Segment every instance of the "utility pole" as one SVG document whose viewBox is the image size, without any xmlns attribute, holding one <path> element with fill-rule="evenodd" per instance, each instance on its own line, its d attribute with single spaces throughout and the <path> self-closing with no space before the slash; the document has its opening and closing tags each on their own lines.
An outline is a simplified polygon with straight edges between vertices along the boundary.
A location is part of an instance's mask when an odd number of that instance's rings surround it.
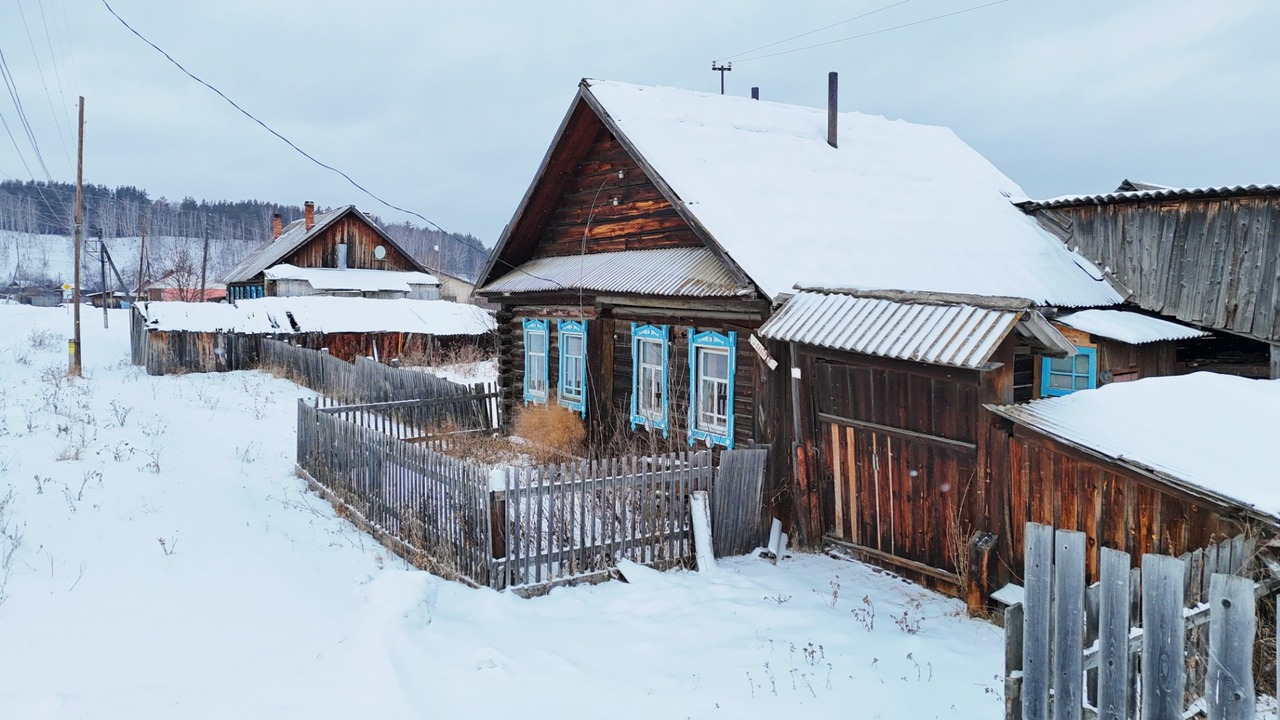
<svg viewBox="0 0 1280 720">
<path fill-rule="evenodd" d="M 83 156 L 84 134 L 84 97 L 79 96 L 79 124 L 74 226 L 74 276 L 73 299 L 74 331 L 71 349 L 71 365 L 68 373 L 73 376 L 80 376 L 82 372 L 80 313 L 81 259 L 81 237 L 83 214 Z"/>
<path fill-rule="evenodd" d="M 732 63 L 730 62 L 721 65 L 714 61 L 713 60 L 711 68 L 714 72 L 720 72 L 720 94 L 725 95 L 725 72 L 732 71 Z"/>
<path fill-rule="evenodd" d="M 101 288 L 101 294 L 103 309 L 104 330 L 108 328 L 108 290 L 106 270 L 107 262 L 107 256 L 105 246 L 104 231 L 100 228 L 90 228 L 95 231 L 99 241 L 99 245 Z"/>
<path fill-rule="evenodd" d="M 206 298 L 206 276 L 208 255 L 209 243 L 209 214 L 206 213 L 203 230 L 203 247 L 201 269 L 201 276 L 199 302 L 204 302 Z"/>
<path fill-rule="evenodd" d="M 138 274 L 138 280 L 135 288 L 134 299 L 135 304 L 142 298 L 142 288 L 144 280 L 145 252 L 146 230 L 146 215 L 141 215 L 139 221 L 140 237 L 141 235 Z"/>
</svg>

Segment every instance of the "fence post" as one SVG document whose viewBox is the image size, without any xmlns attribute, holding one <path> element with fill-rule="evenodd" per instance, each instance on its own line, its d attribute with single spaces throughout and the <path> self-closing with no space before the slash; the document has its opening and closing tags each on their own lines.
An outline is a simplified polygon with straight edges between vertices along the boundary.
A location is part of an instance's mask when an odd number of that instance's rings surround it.
<svg viewBox="0 0 1280 720">
<path fill-rule="evenodd" d="M 1141 717 L 1147 719 L 1182 718 L 1185 686 L 1185 623 L 1183 614 L 1184 594 L 1184 561 L 1172 557 L 1147 554 L 1142 558 L 1142 702 Z"/>
<path fill-rule="evenodd" d="M 1049 720 L 1050 656 L 1050 609 L 1052 605 L 1052 592 L 1054 536 L 1052 527 L 1035 523 L 1028 523 L 1025 534 L 1025 600 L 1024 605 L 1022 715 L 1024 720 Z"/>
<path fill-rule="evenodd" d="M 1211 576 L 1209 594 L 1210 616 L 1209 639 L 1209 660 L 1204 692 L 1209 720 L 1252 720 L 1255 715 L 1255 697 L 1252 667 L 1254 638 L 1256 631 L 1254 584 L 1252 578 L 1215 574 Z"/>
<path fill-rule="evenodd" d="M 1129 705 L 1129 630 L 1130 626 L 1129 599 L 1130 555 L 1121 551 L 1105 547 L 1101 549 L 1099 620 L 1098 637 L 1099 646 L 1098 720 L 1127 720 Z"/>
<path fill-rule="evenodd" d="M 1023 651 L 1024 607 L 1020 604 L 1015 604 L 1008 607 L 1004 613 L 1005 641 L 1005 686 L 1004 690 L 1005 710 L 1005 720 L 1022 720 L 1022 702 L 1021 695 L 1023 680 Z"/>
<path fill-rule="evenodd" d="M 1053 720 L 1080 720 L 1082 713 L 1083 685 L 1083 638 L 1086 535 L 1082 532 L 1067 530 L 1056 530 L 1053 565 L 1053 705 Z"/>
</svg>

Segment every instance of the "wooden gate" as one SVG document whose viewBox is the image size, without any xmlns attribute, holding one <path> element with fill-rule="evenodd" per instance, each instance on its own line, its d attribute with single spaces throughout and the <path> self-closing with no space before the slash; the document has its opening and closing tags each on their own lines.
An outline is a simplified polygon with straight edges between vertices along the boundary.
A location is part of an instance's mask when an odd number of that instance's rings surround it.
<svg viewBox="0 0 1280 720">
<path fill-rule="evenodd" d="M 889 563 L 955 584 L 959 582 L 955 567 L 965 551 L 961 511 L 976 465 L 975 445 L 931 435 L 823 415 L 820 424 L 823 522 L 828 538 L 851 545 L 856 550 Z"/>
</svg>

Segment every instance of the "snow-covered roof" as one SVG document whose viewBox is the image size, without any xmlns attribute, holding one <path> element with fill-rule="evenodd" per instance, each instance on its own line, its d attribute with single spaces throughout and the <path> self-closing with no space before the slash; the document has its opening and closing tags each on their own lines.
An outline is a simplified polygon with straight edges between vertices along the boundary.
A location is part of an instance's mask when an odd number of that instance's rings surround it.
<svg viewBox="0 0 1280 720">
<path fill-rule="evenodd" d="M 288 264 L 281 264 L 265 269 L 264 274 L 267 279 L 304 280 L 317 290 L 341 291 L 346 290 L 368 292 L 387 291 L 411 292 L 411 285 L 440 285 L 439 280 L 430 274 L 412 271 L 395 271 L 368 269 L 304 268 Z"/>
<path fill-rule="evenodd" d="M 230 332 L 265 334 L 361 332 L 409 332 L 442 336 L 483 334 L 497 329 L 491 314 L 476 306 L 440 300 L 377 299 L 310 296 L 306 297 L 269 297 L 239 301 L 235 304 L 216 303 L 146 302 L 139 305 L 148 329 L 167 331 Z"/>
<path fill-rule="evenodd" d="M 227 283 L 244 282 L 250 280 L 269 267 L 276 265 L 291 253 L 304 245 L 342 217 L 351 213 L 363 220 L 378 233 L 385 242 L 398 250 L 420 269 L 425 270 L 419 261 L 403 250 L 372 218 L 361 212 L 353 205 L 346 205 L 331 210 L 314 212 L 314 225 L 309 231 L 305 225 L 305 218 L 296 220 L 284 228 L 280 236 L 261 245 L 246 257 L 224 276 L 223 281 Z"/>
<path fill-rule="evenodd" d="M 826 144 L 827 111 L 744 98 L 584 79 L 583 90 L 641 162 L 658 175 L 728 255 L 773 299 L 796 286 L 911 290 L 1025 297 L 1039 304 L 1079 307 L 1115 304 L 1121 300 L 1096 267 L 1069 250 L 1011 203 L 1028 199 L 1019 187 L 948 129 L 850 112 L 839 114 L 839 150 Z"/>
<path fill-rule="evenodd" d="M 1081 331 L 1131 344 L 1141 344 L 1153 342 L 1207 337 L 1210 333 L 1180 324 L 1130 311 L 1107 309 L 1089 309 L 1057 317 L 1059 322 Z"/>
<path fill-rule="evenodd" d="M 1147 378 L 1013 406 L 993 407 L 993 411 L 1018 423 L 1112 459 L 1256 509 L 1280 518 L 1280 472 L 1277 468 L 1275 446 L 1276 427 L 1280 427 L 1280 382 L 1202 372 L 1181 376 Z"/>
</svg>

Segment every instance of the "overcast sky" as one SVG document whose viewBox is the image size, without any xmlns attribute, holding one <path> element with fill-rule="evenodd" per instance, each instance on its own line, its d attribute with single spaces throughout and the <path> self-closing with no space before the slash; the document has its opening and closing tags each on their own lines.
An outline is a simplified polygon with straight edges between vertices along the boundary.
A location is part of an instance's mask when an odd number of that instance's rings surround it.
<svg viewBox="0 0 1280 720">
<path fill-rule="evenodd" d="M 1146 2 L 1012 0 L 939 20 L 767 58 L 747 58 L 847 38 L 981 5 L 987 0 L 910 0 L 866 17 L 753 53 L 747 51 L 893 4 L 896 0 L 818 3 L 745 0 L 718 3 L 633 0 L 480 2 L 284 0 L 224 0 L 199 4 L 167 0 L 108 0 L 117 13 L 181 63 L 322 161 L 336 166 L 391 202 L 411 208 L 451 231 L 471 233 L 492 244 L 510 218 L 583 76 L 712 91 L 720 86 L 710 62 L 738 56 L 726 80 L 728 94 L 746 95 L 754 84 L 766 99 L 822 107 L 828 70 L 839 71 L 842 109 L 948 126 L 1035 197 L 1111 190 L 1125 178 L 1185 186 L 1280 182 L 1280 2 L 1157 0 Z M 393 221 L 406 220 L 302 157 L 187 76 L 124 28 L 98 0 L 0 0 L 0 47 L 50 176 L 74 181 L 76 95 L 86 96 L 86 182 L 144 187 L 155 198 L 258 199 L 288 203 L 355 204 Z M 45 179 L 10 98 L 0 93 L 0 111 L 30 169 L 25 168 L 8 135 L 0 134 L 0 179 Z"/>
</svg>

